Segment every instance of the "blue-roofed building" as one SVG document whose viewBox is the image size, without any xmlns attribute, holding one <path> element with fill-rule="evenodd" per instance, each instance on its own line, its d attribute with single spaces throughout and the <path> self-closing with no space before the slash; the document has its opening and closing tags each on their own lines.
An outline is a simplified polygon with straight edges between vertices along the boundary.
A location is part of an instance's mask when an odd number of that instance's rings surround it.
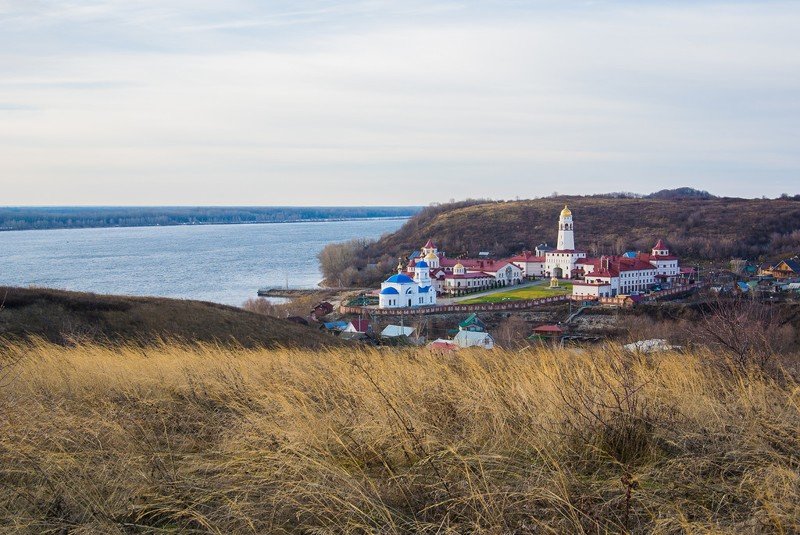
<svg viewBox="0 0 800 535">
<path fill-rule="evenodd" d="M 381 289 L 379 293 L 379 308 L 407 308 L 425 306 L 431 306 L 436 304 L 436 292 L 432 285 L 430 274 L 430 266 L 424 259 L 415 263 L 413 277 L 403 273 L 402 261 L 398 267 L 398 273 L 387 278 L 381 285 Z"/>
</svg>

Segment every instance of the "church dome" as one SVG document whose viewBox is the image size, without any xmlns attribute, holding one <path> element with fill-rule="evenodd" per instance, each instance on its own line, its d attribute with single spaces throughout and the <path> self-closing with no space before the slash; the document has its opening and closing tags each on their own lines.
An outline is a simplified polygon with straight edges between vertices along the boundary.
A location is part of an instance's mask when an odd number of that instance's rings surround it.
<svg viewBox="0 0 800 535">
<path fill-rule="evenodd" d="M 453 269 L 456 270 L 463 270 L 464 268 L 463 264 L 461 264 L 460 262 L 456 264 Z"/>
<path fill-rule="evenodd" d="M 388 287 L 380 291 L 381 296 L 382 295 L 399 295 L 399 291 L 392 287 Z"/>
<path fill-rule="evenodd" d="M 426 261 L 427 260 L 433 260 L 437 259 L 437 256 L 431 251 L 424 257 Z"/>
<path fill-rule="evenodd" d="M 385 282 L 390 283 L 413 283 L 413 281 L 410 277 L 406 275 L 401 273 L 401 274 L 394 275 L 388 278 Z"/>
<path fill-rule="evenodd" d="M 561 217 L 567 217 L 572 215 L 572 213 L 570 209 L 569 209 L 567 205 L 565 205 L 564 209 L 560 212 Z"/>
<path fill-rule="evenodd" d="M 415 266 L 417 268 L 427 268 L 429 267 L 427 263 L 423 260 L 417 262 Z"/>
</svg>

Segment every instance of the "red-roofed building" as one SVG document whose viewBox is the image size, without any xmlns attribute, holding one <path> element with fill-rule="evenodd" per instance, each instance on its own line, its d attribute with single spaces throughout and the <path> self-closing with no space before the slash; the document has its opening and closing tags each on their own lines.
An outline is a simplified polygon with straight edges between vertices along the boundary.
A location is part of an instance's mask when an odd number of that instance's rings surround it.
<svg viewBox="0 0 800 535">
<path fill-rule="evenodd" d="M 540 244 L 536 254 L 526 251 L 507 259 L 471 258 L 450 258 L 438 250 L 433 241 L 429 240 L 419 253 L 411 258 L 406 269 L 410 276 L 415 273 L 417 262 L 424 261 L 429 266 L 431 283 L 437 293 L 460 294 L 500 286 L 519 284 L 525 278 L 544 277 L 548 278 L 569 279 L 573 280 L 573 295 L 584 297 L 611 297 L 645 291 L 660 283 L 662 287 L 687 278 L 686 273 L 680 268 L 678 257 L 671 254 L 663 240 L 659 238 L 650 253 L 627 253 L 621 256 L 588 257 L 585 251 L 576 248 L 574 237 L 574 224 L 571 210 L 566 205 L 559 215 L 557 248 L 553 249 Z"/>
</svg>

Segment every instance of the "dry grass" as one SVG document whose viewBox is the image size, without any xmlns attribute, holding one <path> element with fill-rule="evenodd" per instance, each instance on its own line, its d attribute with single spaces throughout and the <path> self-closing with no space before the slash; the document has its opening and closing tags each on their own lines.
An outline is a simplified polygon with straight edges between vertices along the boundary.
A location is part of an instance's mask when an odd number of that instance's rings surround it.
<svg viewBox="0 0 800 535">
<path fill-rule="evenodd" d="M 735 372 L 718 365 L 713 354 L 667 354 L 647 359 L 620 355 L 607 347 L 588 352 L 467 352 L 439 357 L 422 351 L 256 350 L 170 344 L 148 348 L 63 347 L 42 343 L 4 350 L 5 363 L 16 361 L 0 388 L 0 531 L 36 533 L 685 533 L 797 533 L 800 528 L 800 436 L 800 388 L 787 374 L 769 378 L 757 371 Z"/>
</svg>

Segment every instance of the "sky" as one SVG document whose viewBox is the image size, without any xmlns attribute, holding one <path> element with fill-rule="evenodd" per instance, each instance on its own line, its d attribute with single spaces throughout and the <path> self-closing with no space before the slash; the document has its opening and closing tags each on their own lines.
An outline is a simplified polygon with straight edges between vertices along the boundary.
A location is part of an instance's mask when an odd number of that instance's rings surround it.
<svg viewBox="0 0 800 535">
<path fill-rule="evenodd" d="M 495 0 L 348 0 L 272 1 L 230 0 L 0 0 L 0 205 L 420 205 L 470 197 L 501 199 L 621 191 L 646 192 L 687 185 L 721 195 L 756 197 L 800 192 L 800 2 Z"/>
</svg>

